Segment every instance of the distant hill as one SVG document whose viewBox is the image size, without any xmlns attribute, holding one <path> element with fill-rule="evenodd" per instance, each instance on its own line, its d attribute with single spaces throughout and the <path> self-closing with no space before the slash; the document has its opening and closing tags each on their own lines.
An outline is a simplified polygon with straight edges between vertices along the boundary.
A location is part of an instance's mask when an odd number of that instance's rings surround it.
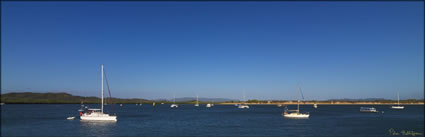
<svg viewBox="0 0 425 137">
<path fill-rule="evenodd" d="M 41 104 L 48 103 L 53 103 L 51 104 L 60 103 L 69 103 L 73 104 L 82 103 L 82 102 L 86 104 L 100 103 L 100 98 L 96 97 L 89 97 L 75 96 L 68 93 L 43 93 L 23 92 L 15 92 L 11 93 L 1 94 L 1 102 L 4 103 L 43 103 Z M 108 98 L 103 98 L 105 99 L 104 101 L 108 103 L 112 100 L 112 103 L 142 103 L 151 102 L 151 101 L 144 99 L 140 99 L 136 98 L 132 99 L 126 99 L 114 98 L 110 99 Z"/>
<path fill-rule="evenodd" d="M 96 104 L 100 103 L 100 97 L 91 97 L 75 96 L 68 93 L 63 92 L 59 93 L 43 93 L 23 92 L 15 92 L 11 93 L 1 94 L 1 102 L 9 104 L 12 103 L 24 103 L 33 104 L 31 103 L 40 104 L 57 104 L 62 103 L 77 104 L 81 103 L 88 104 Z M 118 98 L 112 98 L 112 103 L 116 104 L 119 103 L 144 103 L 161 102 L 168 103 L 174 101 L 167 99 L 149 100 L 138 98 L 124 99 Z M 200 102 L 219 102 L 232 101 L 232 99 L 218 98 L 199 98 Z M 183 98 L 176 98 L 176 102 L 181 103 L 192 103 L 197 98 L 191 97 L 185 97 Z M 104 98 L 105 103 L 110 103 L 110 99 L 107 97 Z"/>
</svg>

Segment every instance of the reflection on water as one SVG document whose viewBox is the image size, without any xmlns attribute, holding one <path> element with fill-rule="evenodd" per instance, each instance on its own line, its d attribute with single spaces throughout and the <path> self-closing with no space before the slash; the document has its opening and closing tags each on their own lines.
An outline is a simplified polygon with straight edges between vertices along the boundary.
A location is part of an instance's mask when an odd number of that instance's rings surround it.
<svg viewBox="0 0 425 137">
<path fill-rule="evenodd" d="M 79 131 L 81 135 L 86 136 L 111 136 L 115 135 L 113 133 L 114 131 L 110 129 L 115 129 L 116 125 L 116 121 L 94 121 L 80 120 L 80 129 Z"/>
<path fill-rule="evenodd" d="M 80 120 L 81 127 L 82 126 L 90 126 L 88 127 L 93 126 L 115 126 L 117 121 L 94 121 L 84 120 Z"/>
<path fill-rule="evenodd" d="M 359 113 L 359 105 L 322 105 L 317 110 L 310 106 L 300 106 L 303 112 L 310 112 L 310 119 L 288 119 L 282 116 L 283 109 L 273 105 L 256 105 L 250 106 L 250 109 L 239 109 L 232 105 L 217 105 L 212 108 L 200 107 L 195 107 L 192 105 L 179 105 L 179 109 L 172 109 L 167 105 L 157 105 L 154 107 L 150 105 L 137 106 L 133 105 L 125 105 L 115 111 L 119 116 L 118 121 L 80 121 L 77 111 L 81 104 L 63 104 L 59 105 L 39 104 L 13 104 L 2 106 L 1 125 L 1 136 L 25 136 L 29 137 L 36 136 L 307 136 L 311 137 L 316 136 L 326 136 L 330 137 L 337 136 L 389 136 L 388 130 L 391 128 L 398 132 L 404 131 L 413 131 L 419 133 L 424 133 L 424 109 L 423 105 L 414 105 L 406 107 L 404 110 L 393 110 L 386 106 L 376 106 L 377 109 L 386 113 L 380 114 Z M 66 120 L 67 114 L 74 114 L 77 120 Z"/>
</svg>

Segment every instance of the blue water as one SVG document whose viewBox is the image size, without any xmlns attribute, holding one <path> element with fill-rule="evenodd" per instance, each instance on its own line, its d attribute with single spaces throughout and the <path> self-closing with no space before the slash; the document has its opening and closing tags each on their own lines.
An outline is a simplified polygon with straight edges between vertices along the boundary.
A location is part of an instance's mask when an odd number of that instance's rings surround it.
<svg viewBox="0 0 425 137">
<path fill-rule="evenodd" d="M 197 108 L 192 105 L 179 105 L 179 109 L 171 108 L 166 104 L 153 106 L 149 103 L 142 106 L 137 106 L 133 104 L 125 104 L 121 107 L 116 105 L 112 111 L 111 106 L 107 107 L 109 112 L 114 111 L 118 116 L 118 122 L 94 122 L 80 121 L 78 115 L 79 104 L 6 104 L 1 107 L 1 135 L 4 136 L 354 136 L 394 136 L 389 134 L 389 129 L 393 128 L 396 132 L 409 131 L 424 134 L 424 105 L 406 105 L 404 110 L 393 110 L 388 107 L 390 106 L 378 105 L 373 106 L 379 111 L 384 111 L 384 113 L 360 113 L 359 108 L 366 105 L 319 105 L 319 109 L 315 109 L 310 105 L 301 106 L 301 111 L 310 112 L 310 119 L 286 119 L 281 114 L 284 109 L 273 105 L 251 105 L 249 109 L 239 109 L 232 105 L 216 105 L 211 108 L 206 108 L 204 104 Z M 67 116 L 76 116 L 76 120 L 67 120 Z M 91 107 L 98 107 L 92 103 Z M 290 106 L 291 109 L 296 106 Z"/>
</svg>

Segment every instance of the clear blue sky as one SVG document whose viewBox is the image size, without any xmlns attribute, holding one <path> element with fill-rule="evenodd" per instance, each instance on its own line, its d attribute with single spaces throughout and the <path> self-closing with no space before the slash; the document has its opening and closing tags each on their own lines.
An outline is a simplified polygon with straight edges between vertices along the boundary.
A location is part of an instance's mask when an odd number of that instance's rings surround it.
<svg viewBox="0 0 425 137">
<path fill-rule="evenodd" d="M 247 99 L 296 99 L 296 83 L 301 83 L 305 98 L 319 100 L 341 98 L 381 98 L 396 99 L 397 90 L 402 98 L 424 98 L 424 2 L 418 2 L 2 2 L 2 93 L 21 91 L 42 92 L 68 92 L 72 94 L 86 96 L 100 96 L 100 64 L 105 64 L 113 96 L 125 98 L 136 97 L 150 99 L 180 97 L 196 96 L 241 99 L 245 89 Z"/>
</svg>

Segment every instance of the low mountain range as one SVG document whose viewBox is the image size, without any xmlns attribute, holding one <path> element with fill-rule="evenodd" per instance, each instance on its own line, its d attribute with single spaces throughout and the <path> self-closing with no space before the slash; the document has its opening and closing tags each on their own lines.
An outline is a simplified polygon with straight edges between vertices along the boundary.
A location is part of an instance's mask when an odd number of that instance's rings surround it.
<svg viewBox="0 0 425 137">
<path fill-rule="evenodd" d="M 43 93 L 23 92 L 13 92 L 11 93 L 1 94 L 1 102 L 4 103 L 90 103 L 100 103 L 100 98 L 92 96 L 92 97 L 75 96 L 68 93 L 60 92 L 62 93 Z M 121 99 L 123 98 L 111 98 L 105 97 L 104 99 L 106 103 L 112 102 L 113 103 L 140 103 L 163 102 L 165 103 L 174 101 L 172 99 L 164 99 L 150 100 L 139 98 Z M 219 98 L 199 98 L 199 102 L 219 102 L 232 101 L 231 99 Z M 182 98 L 176 98 L 176 102 L 180 102 L 185 103 L 192 102 L 196 100 L 196 98 L 190 97 L 184 97 Z"/>
</svg>

